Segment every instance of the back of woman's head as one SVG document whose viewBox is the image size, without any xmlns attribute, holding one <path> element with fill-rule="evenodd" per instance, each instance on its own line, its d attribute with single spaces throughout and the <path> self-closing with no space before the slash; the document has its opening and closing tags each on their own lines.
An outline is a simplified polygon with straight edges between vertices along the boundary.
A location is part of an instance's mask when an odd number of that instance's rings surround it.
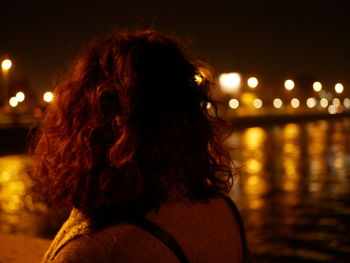
<svg viewBox="0 0 350 263">
<path fill-rule="evenodd" d="M 113 34 L 101 40 L 95 41 L 79 56 L 70 73 L 56 88 L 54 103 L 50 106 L 41 126 L 32 149 L 34 161 L 32 177 L 38 181 L 52 202 L 59 204 L 72 205 L 87 211 L 103 207 L 122 206 L 126 204 L 146 204 L 153 207 L 170 198 L 182 196 L 192 198 L 207 198 L 210 194 L 229 190 L 232 174 L 229 157 L 222 147 L 212 125 L 215 118 L 208 114 L 206 107 L 208 102 L 209 80 L 196 81 L 195 76 L 200 73 L 195 63 L 186 58 L 176 39 L 156 32 L 147 32 Z"/>
</svg>

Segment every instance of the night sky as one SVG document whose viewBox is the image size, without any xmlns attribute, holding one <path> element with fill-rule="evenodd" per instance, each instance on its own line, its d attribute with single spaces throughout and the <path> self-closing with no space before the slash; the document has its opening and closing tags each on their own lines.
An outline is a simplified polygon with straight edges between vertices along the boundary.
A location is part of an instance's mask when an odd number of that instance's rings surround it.
<svg viewBox="0 0 350 263">
<path fill-rule="evenodd" d="M 153 29 L 178 35 L 188 43 L 193 52 L 214 65 L 219 73 L 224 72 L 235 71 L 258 76 L 265 85 L 274 88 L 281 86 L 286 77 L 304 76 L 323 82 L 327 88 L 338 82 L 344 82 L 346 91 L 350 85 L 350 15 L 349 4 L 345 1 L 281 1 L 192 1 L 188 0 L 168 1 L 130 1 L 95 1 L 95 3 L 76 1 L 74 5 L 64 1 L 47 1 L 43 3 L 28 3 L 33 1 L 2 1 L 0 8 L 0 29 L 1 33 L 0 58 L 10 57 L 14 63 L 11 78 L 26 79 L 32 90 L 41 91 L 50 89 L 53 77 L 58 74 L 86 43 L 95 37 L 115 29 Z"/>
</svg>

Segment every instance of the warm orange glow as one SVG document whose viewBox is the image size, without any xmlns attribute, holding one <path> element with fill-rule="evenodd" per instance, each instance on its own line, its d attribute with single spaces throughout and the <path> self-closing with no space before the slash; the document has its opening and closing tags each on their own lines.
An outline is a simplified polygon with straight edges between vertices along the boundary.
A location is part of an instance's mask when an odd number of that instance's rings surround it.
<svg viewBox="0 0 350 263">
<path fill-rule="evenodd" d="M 231 99 L 229 102 L 229 107 L 232 109 L 237 109 L 239 106 L 239 101 L 236 99 Z"/>
<path fill-rule="evenodd" d="M 285 81 L 284 85 L 287 90 L 289 90 L 289 91 L 294 89 L 295 85 L 294 81 L 289 79 Z"/>
<path fill-rule="evenodd" d="M 299 99 L 295 98 L 294 97 L 291 101 L 291 106 L 294 108 L 298 108 L 300 106 L 300 102 Z"/>
<path fill-rule="evenodd" d="M 220 75 L 219 80 L 220 86 L 223 92 L 228 93 L 233 93 L 238 92 L 239 88 L 240 90 L 241 82 L 241 75 L 238 73 L 225 73 Z"/>
<path fill-rule="evenodd" d="M 256 88 L 258 85 L 258 79 L 254 77 L 250 77 L 247 81 L 248 86 L 251 88 Z"/>
<path fill-rule="evenodd" d="M 339 107 L 341 103 L 339 98 L 335 98 L 332 100 L 332 104 L 336 107 Z"/>
<path fill-rule="evenodd" d="M 259 109 L 263 106 L 263 104 L 262 100 L 257 98 L 258 99 L 254 99 L 253 104 L 254 108 Z"/>
<path fill-rule="evenodd" d="M 301 157 L 301 151 L 299 139 L 300 135 L 300 127 L 296 124 L 286 124 L 283 129 L 283 139 L 284 143 L 283 147 L 282 158 L 284 170 L 285 171 L 282 182 L 283 182 L 282 186 L 285 191 L 290 192 L 296 191 L 298 189 L 299 179 L 300 181 L 299 165 Z"/>
<path fill-rule="evenodd" d="M 242 134 L 242 155 L 244 156 L 245 160 L 244 164 L 242 165 L 244 174 L 243 190 L 246 195 L 246 199 L 247 204 L 250 209 L 258 209 L 263 206 L 265 202 L 263 196 L 269 189 L 268 181 L 267 181 L 264 167 L 266 160 L 265 154 L 263 153 L 267 137 L 266 131 L 263 128 L 257 127 L 246 129 Z"/>
<path fill-rule="evenodd" d="M 327 99 L 326 98 L 322 98 L 320 101 L 320 105 L 322 108 L 326 108 L 327 107 L 329 103 Z"/>
<path fill-rule="evenodd" d="M 335 86 L 335 91 L 339 94 L 343 92 L 344 88 L 342 84 L 341 83 L 337 83 Z"/>
<path fill-rule="evenodd" d="M 256 94 L 255 94 L 251 92 L 245 92 L 241 95 L 240 100 L 242 103 L 243 104 L 251 107 L 253 103 L 254 99 L 258 98 L 257 97 Z"/>
<path fill-rule="evenodd" d="M 285 140 L 292 140 L 299 137 L 300 133 L 300 127 L 296 124 L 290 123 L 292 124 L 287 124 L 284 128 L 283 132 L 283 136 Z"/>
<path fill-rule="evenodd" d="M 322 84 L 319 82 L 314 82 L 313 85 L 313 90 L 316 92 L 318 92 L 322 90 Z"/>
<path fill-rule="evenodd" d="M 345 98 L 343 102 L 345 108 L 349 109 L 350 107 L 350 99 L 349 98 Z"/>
<path fill-rule="evenodd" d="M 331 106 L 328 106 L 328 112 L 331 114 L 336 114 L 337 112 L 337 107 L 333 105 L 329 105 Z"/>
<path fill-rule="evenodd" d="M 23 102 L 25 98 L 25 94 L 22 92 L 18 92 L 16 93 L 16 97 L 18 101 L 19 102 Z"/>
<path fill-rule="evenodd" d="M 16 97 L 12 97 L 9 99 L 9 103 L 11 107 L 16 107 L 18 105 L 18 101 Z"/>
<path fill-rule="evenodd" d="M 276 97 L 273 101 L 273 106 L 278 109 L 280 109 L 283 105 L 283 103 L 281 99 L 277 98 Z"/>
<path fill-rule="evenodd" d="M 199 84 L 203 82 L 203 76 L 200 74 L 196 74 L 195 77 L 195 81 Z"/>
<path fill-rule="evenodd" d="M 306 102 L 308 108 L 314 108 L 317 104 L 317 100 L 315 98 L 311 97 L 312 98 L 308 98 Z"/>
<path fill-rule="evenodd" d="M 0 185 L 3 187 L 0 187 L 0 207 L 4 212 L 12 213 L 20 209 L 23 204 L 21 200 L 25 193 L 25 185 L 23 181 L 18 177 L 20 176 L 19 171 L 24 168 L 25 163 L 18 158 L 18 156 L 10 156 L 6 157 L 0 157 Z"/>
<path fill-rule="evenodd" d="M 43 96 L 43 99 L 44 101 L 49 103 L 52 102 L 54 97 L 52 92 L 45 92 Z"/>
<path fill-rule="evenodd" d="M 247 146 L 246 147 L 250 149 L 255 150 L 262 147 L 262 144 L 265 142 L 267 135 L 264 129 L 259 127 L 253 127 L 255 128 L 251 128 L 247 129 L 243 135 L 243 144 Z"/>
<path fill-rule="evenodd" d="M 34 118 L 35 117 L 41 117 L 42 115 L 42 109 L 40 108 L 35 108 L 33 111 Z"/>
<path fill-rule="evenodd" d="M 1 65 L 2 69 L 2 70 L 6 71 L 9 70 L 12 66 L 12 61 L 10 59 L 7 59 L 3 60 Z"/>
</svg>

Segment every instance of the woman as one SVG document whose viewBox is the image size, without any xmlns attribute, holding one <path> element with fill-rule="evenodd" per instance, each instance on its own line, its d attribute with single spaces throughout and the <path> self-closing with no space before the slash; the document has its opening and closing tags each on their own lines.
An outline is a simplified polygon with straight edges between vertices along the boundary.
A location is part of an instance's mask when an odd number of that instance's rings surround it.
<svg viewBox="0 0 350 263">
<path fill-rule="evenodd" d="M 93 43 L 79 56 L 72 70 L 56 89 L 55 101 L 49 109 L 40 129 L 32 153 L 34 161 L 32 176 L 39 182 L 52 204 L 64 205 L 73 209 L 68 220 L 57 235 L 42 262 L 242 262 L 246 260 L 246 250 L 243 230 L 236 207 L 223 194 L 230 190 L 233 174 L 229 156 L 220 143 L 219 133 L 214 128 L 217 118 L 207 110 L 207 103 L 213 103 L 208 96 L 210 83 L 200 73 L 195 63 L 186 58 L 178 43 L 174 38 L 155 32 L 147 32 L 115 34 Z"/>
</svg>

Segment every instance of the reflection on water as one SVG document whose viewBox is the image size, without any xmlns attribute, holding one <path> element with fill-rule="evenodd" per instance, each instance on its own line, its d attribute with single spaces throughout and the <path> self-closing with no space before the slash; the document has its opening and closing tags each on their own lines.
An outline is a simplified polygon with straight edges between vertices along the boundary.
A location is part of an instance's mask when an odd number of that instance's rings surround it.
<svg viewBox="0 0 350 263">
<path fill-rule="evenodd" d="M 30 158 L 25 156 L 7 156 L 0 158 L 0 231 L 3 232 L 27 234 L 28 235 L 46 237 L 50 236 L 56 231 L 58 226 L 62 221 L 63 215 L 59 216 L 49 209 L 46 204 L 36 198 L 31 191 L 32 184 L 26 172 L 30 164 Z"/>
<path fill-rule="evenodd" d="M 239 174 L 231 194 L 241 209 L 245 220 L 248 239 L 255 262 L 349 262 L 350 250 L 350 118 L 334 121 L 319 121 L 303 123 L 250 128 L 236 132 L 228 138 L 227 143 L 232 149 L 232 156 L 236 161 L 236 168 Z M 53 236 L 61 221 L 48 207 L 31 194 L 31 183 L 25 172 L 31 161 L 26 156 L 9 156 L 0 158 L 0 231 L 11 232 L 19 232 L 36 236 Z"/>
<path fill-rule="evenodd" d="M 237 132 L 227 139 L 227 143 L 233 148 L 232 155 L 236 162 L 240 172 L 240 177 L 231 193 L 242 210 L 246 225 L 248 238 L 255 262 L 349 262 L 350 248 L 350 119 L 345 119 L 336 121 L 320 121 L 263 128 L 250 128 Z"/>
</svg>

